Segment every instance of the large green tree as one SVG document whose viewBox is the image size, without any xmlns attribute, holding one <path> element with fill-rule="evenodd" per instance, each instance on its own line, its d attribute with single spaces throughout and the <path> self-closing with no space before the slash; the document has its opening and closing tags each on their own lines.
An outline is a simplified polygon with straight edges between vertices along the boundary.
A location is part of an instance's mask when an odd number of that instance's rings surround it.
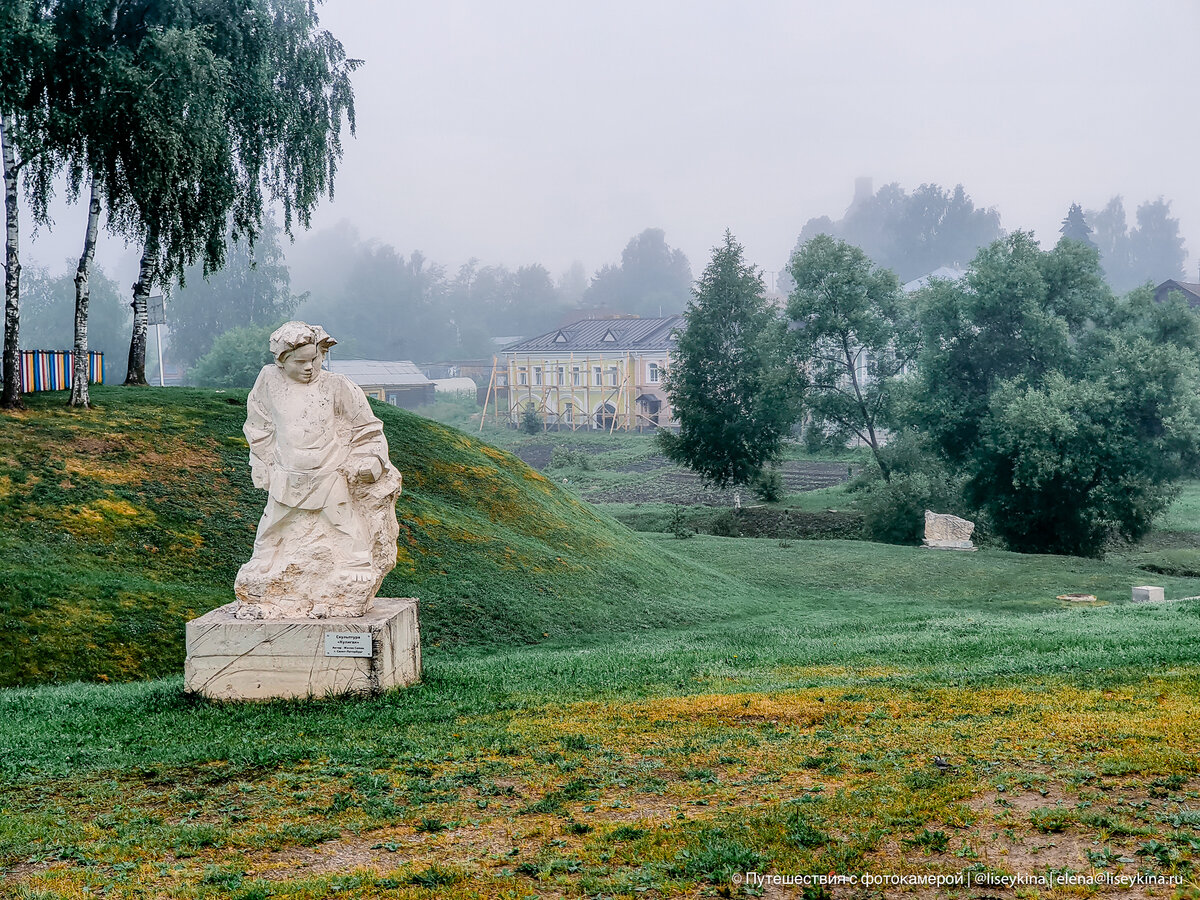
<svg viewBox="0 0 1200 900">
<path fill-rule="evenodd" d="M 1118 303 L 1103 278 L 1096 249 L 1066 238 L 1050 251 L 1041 251 L 1030 234 L 1017 233 L 982 250 L 962 282 L 933 284 L 917 295 L 924 338 L 910 416 L 954 470 L 964 476 L 967 500 L 986 515 L 996 533 L 1016 550 L 1096 555 L 1115 537 L 1140 538 L 1173 495 L 1173 481 L 1195 468 L 1200 438 L 1200 322 L 1182 303 L 1154 304 L 1145 291 Z"/>
<path fill-rule="evenodd" d="M 825 235 L 817 235 L 797 250 L 788 267 L 793 286 L 788 305 L 799 358 L 804 361 L 808 375 L 807 406 L 813 426 L 843 438 L 856 437 L 870 448 L 885 479 L 889 477 L 889 466 L 880 452 L 893 414 L 897 382 L 912 362 L 919 346 L 918 334 L 905 297 L 893 272 L 874 266 L 863 250 Z"/>
<path fill-rule="evenodd" d="M 145 384 L 146 300 L 153 286 L 182 282 L 186 268 L 199 260 L 207 273 L 223 265 L 227 232 L 254 243 L 266 203 L 279 202 L 289 235 L 294 221 L 306 227 L 318 199 L 330 191 L 341 150 L 341 128 L 355 125 L 349 76 L 358 63 L 347 58 L 341 43 L 319 27 L 315 2 L 305 0 L 55 0 L 55 30 L 60 39 L 49 85 L 50 106 L 72 112 L 69 126 L 57 137 L 71 160 L 72 187 L 77 193 L 87 181 L 109 214 L 109 225 L 142 246 L 142 260 L 133 298 L 134 316 L 126 384 Z"/>
<path fill-rule="evenodd" d="M 316 0 L 176 0 L 179 17 L 208 36 L 204 47 L 233 74 L 228 82 L 219 130 L 221 141 L 228 141 L 232 150 L 231 194 L 233 237 L 245 237 L 252 246 L 262 222 L 265 204 L 275 202 L 283 209 L 283 230 L 291 237 L 294 223 L 309 228 L 313 211 L 323 195 L 332 195 L 335 175 L 342 153 L 341 134 L 344 126 L 354 133 L 355 115 L 350 75 L 361 63 L 347 57 L 343 45 L 331 33 L 320 28 Z M 146 336 L 144 309 L 152 284 L 183 270 L 163 247 L 161 233 L 153 226 L 167 209 L 158 204 L 145 232 L 143 263 L 134 294 L 134 331 L 131 339 L 129 383 L 144 383 Z M 223 240 L 226 223 L 221 219 L 222 243 L 207 242 L 204 260 L 206 271 L 223 265 Z M 225 165 L 223 161 L 200 169 L 207 180 Z M 177 220 L 184 225 L 210 222 L 184 215 Z"/>
<path fill-rule="evenodd" d="M 705 482 L 720 486 L 745 486 L 781 454 L 783 442 L 798 417 L 803 384 L 796 361 L 787 350 L 786 323 L 766 301 L 761 273 L 745 261 L 743 249 L 727 230 L 723 243 L 714 249 L 712 260 L 696 283 L 665 379 L 668 396 L 681 426 L 678 434 L 662 431 L 658 438 L 667 457 L 696 471 Z"/>
<path fill-rule="evenodd" d="M 134 333 L 141 335 L 144 355 L 146 272 L 151 268 L 173 277 L 200 256 L 216 265 L 222 260 L 225 223 L 234 199 L 233 149 L 224 124 L 231 67 L 208 47 L 211 30 L 193 21 L 183 0 L 157 3 L 116 0 L 54 0 L 51 19 L 56 49 L 45 70 L 45 101 L 52 110 L 50 140 L 67 162 L 71 195 L 88 194 L 84 247 L 76 274 L 76 366 L 71 405 L 88 406 L 86 371 L 89 279 L 102 210 L 107 210 L 109 227 L 144 245 L 142 275 L 135 289 Z"/>
<path fill-rule="evenodd" d="M 921 401 L 915 414 L 918 423 L 947 457 L 957 462 L 967 458 L 978 444 L 981 422 L 988 413 L 989 398 L 1001 382 L 1021 378 L 1034 383 L 1071 360 L 1071 348 L 1091 323 L 1108 315 L 1113 301 L 1099 268 L 1095 250 L 1074 241 L 1061 241 L 1051 252 L 1042 251 L 1032 233 L 1018 232 L 981 250 L 961 282 L 934 281 L 916 294 L 923 347 L 918 359 L 916 384 Z"/>
</svg>

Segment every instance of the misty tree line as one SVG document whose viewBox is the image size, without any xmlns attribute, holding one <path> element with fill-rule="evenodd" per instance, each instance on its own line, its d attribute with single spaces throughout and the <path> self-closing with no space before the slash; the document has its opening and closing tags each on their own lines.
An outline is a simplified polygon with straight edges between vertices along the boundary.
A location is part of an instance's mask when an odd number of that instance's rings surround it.
<svg viewBox="0 0 1200 900">
<path fill-rule="evenodd" d="M 874 263 L 893 272 L 903 284 L 945 266 L 964 270 L 979 249 L 1006 235 L 995 208 L 978 209 L 960 184 L 950 191 L 935 184 L 923 184 L 910 194 L 896 184 L 887 184 L 872 194 L 856 197 L 841 219 L 835 221 L 826 216 L 808 219 L 798 237 L 793 253 L 815 236 L 825 234 L 861 248 Z M 1073 204 L 1061 232 L 1097 248 L 1104 275 L 1114 291 L 1125 292 L 1147 282 L 1157 283 L 1169 279 L 1183 280 L 1186 252 L 1178 220 L 1170 215 L 1170 203 L 1162 198 L 1140 204 L 1136 211 L 1136 226 L 1128 226 L 1122 196 L 1113 196 L 1102 210 L 1084 210 Z M 789 272 L 790 256 L 778 281 L 780 291 L 787 294 L 794 285 Z"/>
<path fill-rule="evenodd" d="M 649 228 L 630 239 L 618 260 L 603 265 L 589 278 L 580 262 L 555 276 L 538 262 L 514 268 L 471 260 L 454 269 L 427 260 L 419 251 L 404 255 L 388 244 L 363 239 L 349 223 L 304 236 L 289 254 L 283 230 L 268 213 L 252 249 L 245 240 L 229 240 L 225 267 L 206 276 L 200 263 L 185 271 L 185 287 L 171 292 L 169 306 L 170 361 L 188 371 L 190 383 L 229 387 L 246 386 L 266 361 L 265 334 L 295 314 L 321 322 L 340 338 L 339 353 L 345 356 L 427 362 L 488 358 L 497 350 L 493 339 L 542 333 L 575 316 L 607 312 L 655 316 L 682 313 L 692 294 L 692 272 L 685 254 L 669 245 L 662 229 Z M 923 185 L 911 194 L 891 184 L 858 199 L 840 220 L 812 218 L 803 226 L 797 250 L 818 234 L 830 234 L 862 248 L 869 259 L 907 280 L 946 265 L 964 267 L 980 248 L 1004 234 L 995 210 L 978 210 L 963 189 Z M 1162 199 L 1139 205 L 1136 228 L 1126 227 L 1121 198 L 1115 196 L 1103 210 L 1086 212 L 1074 205 L 1064 220 L 1062 233 L 1098 248 L 1106 280 L 1119 293 L 1141 283 L 1182 277 L 1184 250 L 1178 224 Z M 25 347 L 67 347 L 72 342 L 73 274 L 30 270 L 25 285 Z M 119 355 L 130 329 L 130 311 L 111 280 L 98 270 L 91 277 L 92 306 L 90 331 L 92 346 L 106 352 L 106 381 L 119 376 Z M 789 265 L 778 281 L 785 293 L 795 288 Z"/>
</svg>

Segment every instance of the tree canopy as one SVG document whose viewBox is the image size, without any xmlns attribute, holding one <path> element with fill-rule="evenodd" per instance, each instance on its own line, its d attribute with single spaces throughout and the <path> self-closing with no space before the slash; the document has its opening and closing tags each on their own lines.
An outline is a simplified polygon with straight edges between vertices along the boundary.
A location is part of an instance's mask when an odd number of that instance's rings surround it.
<svg viewBox="0 0 1200 900">
<path fill-rule="evenodd" d="M 923 341 L 908 419 L 965 480 L 966 498 L 1011 548 L 1024 551 L 1096 555 L 1115 537 L 1140 538 L 1173 496 L 1173 481 L 1195 469 L 1200 437 L 1200 324 L 1182 303 L 1154 304 L 1145 291 L 1118 303 L 1102 278 L 1097 251 L 1078 241 L 1064 239 L 1051 251 L 1041 251 L 1030 234 L 1019 232 L 982 250 L 961 282 L 935 282 L 917 294 Z"/>
<path fill-rule="evenodd" d="M 1170 279 L 1183 280 L 1186 254 L 1178 220 L 1170 215 L 1170 203 L 1161 198 L 1140 204 L 1136 211 L 1136 227 L 1129 227 L 1122 197 L 1114 196 L 1102 210 L 1088 212 L 1087 217 L 1094 227 L 1094 235 L 1106 279 L 1115 292 L 1123 293 L 1148 282 L 1154 284 Z"/>
<path fill-rule="evenodd" d="M 825 216 L 809 219 L 802 229 L 793 253 L 818 234 L 825 234 L 858 246 L 880 267 L 891 269 L 903 283 L 922 276 L 944 266 L 964 266 L 980 248 L 1003 235 L 996 209 L 978 209 L 960 184 L 950 192 L 935 184 L 923 184 L 909 195 L 896 183 L 886 185 L 873 194 L 857 197 L 840 220 L 834 221 Z M 788 278 L 781 281 L 781 289 L 791 290 Z"/>
<path fill-rule="evenodd" d="M 1078 241 L 1092 247 L 1097 246 L 1091 238 L 1093 230 L 1087 223 L 1085 216 L 1080 205 L 1073 203 L 1070 207 L 1067 215 L 1061 223 L 1060 233 L 1066 238 Z"/>
<path fill-rule="evenodd" d="M 802 383 L 796 360 L 787 352 L 784 321 L 766 302 L 761 274 L 743 259 L 743 249 L 727 230 L 723 244 L 715 248 L 711 261 L 697 282 L 665 379 L 668 395 L 680 424 L 680 433 L 660 432 L 659 440 L 667 457 L 696 471 L 704 481 L 720 486 L 747 484 L 780 455 L 783 440 L 798 417 Z"/>
<path fill-rule="evenodd" d="M 682 311 L 691 298 L 692 274 L 690 265 L 683 251 L 668 246 L 663 229 L 648 228 L 631 239 L 623 251 L 620 265 L 606 264 L 595 274 L 583 297 L 583 304 L 588 307 L 609 309 L 626 313 L 652 317 L 673 315 Z"/>
<path fill-rule="evenodd" d="M 815 236 L 794 253 L 789 268 L 793 286 L 788 305 L 788 315 L 793 321 L 798 358 L 805 361 L 808 375 L 807 406 L 813 425 L 844 441 L 855 437 L 871 448 L 885 478 L 889 476 L 887 463 L 880 454 L 886 428 L 890 425 L 897 379 L 913 361 L 919 343 L 907 302 L 892 271 L 874 266 L 863 250 L 825 235 Z"/>
<path fill-rule="evenodd" d="M 254 247 L 250 248 L 245 239 L 232 240 L 224 268 L 205 277 L 199 265 L 193 266 L 185 287 L 171 294 L 167 316 L 173 357 L 186 368 L 191 366 L 211 348 L 215 339 L 228 330 L 251 325 L 263 326 L 280 323 L 290 317 L 299 299 L 291 294 L 289 272 L 280 243 L 281 231 L 272 218 L 266 218 Z"/>
</svg>

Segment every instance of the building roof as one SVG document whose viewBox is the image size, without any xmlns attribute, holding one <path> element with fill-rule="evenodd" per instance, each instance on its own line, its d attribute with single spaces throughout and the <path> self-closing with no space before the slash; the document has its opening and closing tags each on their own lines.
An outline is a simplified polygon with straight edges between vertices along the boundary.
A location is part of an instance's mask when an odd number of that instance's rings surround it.
<svg viewBox="0 0 1200 900">
<path fill-rule="evenodd" d="M 468 392 L 472 394 L 476 393 L 478 387 L 475 381 L 468 377 L 459 376 L 457 377 L 452 377 L 433 379 L 436 393 L 449 393 Z"/>
<path fill-rule="evenodd" d="M 1173 279 L 1165 281 L 1157 286 L 1155 290 L 1155 301 L 1164 302 L 1172 291 L 1179 291 L 1187 303 L 1193 307 L 1200 306 L 1200 284 L 1181 282 Z"/>
<path fill-rule="evenodd" d="M 405 360 L 395 361 L 360 360 L 354 359 L 344 360 L 326 360 L 325 366 L 327 370 L 346 376 L 360 386 L 423 386 L 433 384 L 413 362 Z"/>
<path fill-rule="evenodd" d="M 905 293 L 910 293 L 926 286 L 931 280 L 956 281 L 965 276 L 966 272 L 956 268 L 942 266 L 932 272 L 904 284 L 902 288 Z"/>
<path fill-rule="evenodd" d="M 503 351 L 508 354 L 539 352 L 570 353 L 575 352 L 619 352 L 669 350 L 674 347 L 673 332 L 684 325 L 684 317 L 677 315 L 663 318 L 646 318 L 630 317 L 620 318 L 584 319 L 565 325 L 558 329 L 508 346 Z"/>
</svg>

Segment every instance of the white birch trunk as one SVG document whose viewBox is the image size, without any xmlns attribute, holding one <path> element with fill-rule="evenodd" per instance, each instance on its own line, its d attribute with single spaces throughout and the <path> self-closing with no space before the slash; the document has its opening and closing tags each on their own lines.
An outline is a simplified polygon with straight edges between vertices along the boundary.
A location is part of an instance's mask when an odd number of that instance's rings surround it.
<svg viewBox="0 0 1200 900">
<path fill-rule="evenodd" d="M 88 345 L 88 308 L 90 296 L 90 278 L 95 252 L 100 214 L 100 202 L 94 178 L 91 185 L 91 193 L 83 253 L 80 258 L 75 279 L 76 295 L 72 385 L 69 406 L 90 408 L 89 386 L 88 382 L 90 371 Z"/>
<path fill-rule="evenodd" d="M 2 149 L 6 228 L 3 370 L 3 386 L 0 395 L 0 406 L 7 408 L 21 408 L 19 333 L 19 285 L 21 268 L 19 260 L 19 233 L 17 167 L 12 142 L 13 121 L 11 114 L 5 113 L 0 118 L 0 145 Z"/>
<path fill-rule="evenodd" d="M 145 375 L 145 359 L 147 347 L 148 321 L 147 303 L 155 275 L 153 243 L 148 240 L 141 259 L 138 282 L 134 284 L 132 305 L 134 313 L 133 330 L 130 347 L 127 374 L 124 385 L 148 385 Z"/>
</svg>

